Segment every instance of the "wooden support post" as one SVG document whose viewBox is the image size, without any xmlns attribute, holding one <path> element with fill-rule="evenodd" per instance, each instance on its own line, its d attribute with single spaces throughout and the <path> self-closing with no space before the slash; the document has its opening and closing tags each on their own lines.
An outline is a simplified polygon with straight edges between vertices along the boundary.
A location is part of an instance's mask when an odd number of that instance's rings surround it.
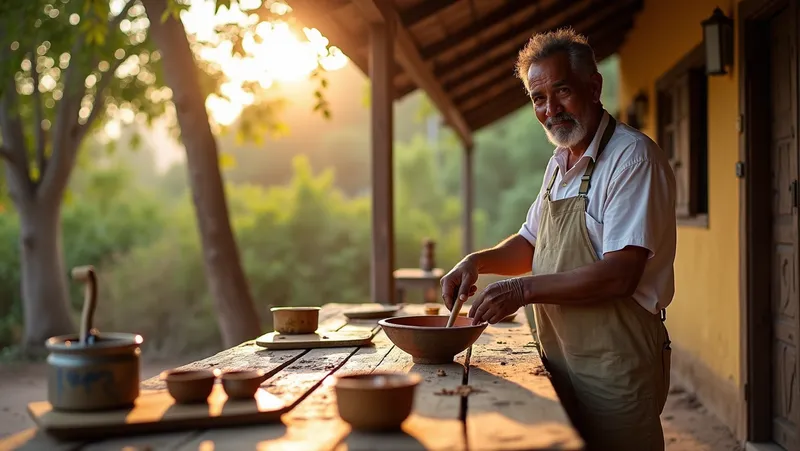
<svg viewBox="0 0 800 451">
<path fill-rule="evenodd" d="M 393 22 L 375 22 L 370 25 L 371 36 L 369 66 L 371 87 L 372 189 L 372 242 L 371 295 L 372 301 L 385 304 L 393 304 L 395 300 L 393 269 L 394 262 L 393 179 L 393 79 L 394 55 Z"/>
<path fill-rule="evenodd" d="M 462 250 L 464 257 L 473 251 L 473 222 L 472 218 L 474 201 L 474 191 L 473 187 L 474 183 L 473 170 L 473 146 L 469 146 L 464 149 L 462 168 L 462 221 L 463 237 Z"/>
</svg>

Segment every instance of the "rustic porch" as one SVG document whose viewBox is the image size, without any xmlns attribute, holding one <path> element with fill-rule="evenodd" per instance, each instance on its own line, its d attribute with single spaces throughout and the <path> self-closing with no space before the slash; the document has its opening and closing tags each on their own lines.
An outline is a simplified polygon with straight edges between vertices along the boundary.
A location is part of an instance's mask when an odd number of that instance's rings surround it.
<svg viewBox="0 0 800 451">
<path fill-rule="evenodd" d="M 465 0 L 292 0 L 289 4 L 303 25 L 317 29 L 348 56 L 371 79 L 372 199 L 372 249 L 371 300 L 379 303 L 396 304 L 394 268 L 393 182 L 392 171 L 393 147 L 393 102 L 419 89 L 423 90 L 441 114 L 444 123 L 456 133 L 463 147 L 462 182 L 463 215 L 462 222 L 464 255 L 473 250 L 472 212 L 474 203 L 473 168 L 473 134 L 524 106 L 529 101 L 520 82 L 513 73 L 517 54 L 533 33 L 568 26 L 587 36 L 599 62 L 615 53 L 632 27 L 635 15 L 643 6 L 643 0 L 622 0 L 611 2 L 592 0 L 554 0 L 477 2 Z"/>
</svg>

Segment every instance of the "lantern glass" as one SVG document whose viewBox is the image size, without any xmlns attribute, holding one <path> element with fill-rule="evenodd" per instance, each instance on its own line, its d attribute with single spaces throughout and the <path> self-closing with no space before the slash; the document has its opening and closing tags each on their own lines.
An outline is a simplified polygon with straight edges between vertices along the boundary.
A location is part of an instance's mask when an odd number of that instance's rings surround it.
<svg viewBox="0 0 800 451">
<path fill-rule="evenodd" d="M 732 21 L 724 15 L 725 14 L 717 7 L 710 18 L 702 22 L 705 51 L 706 65 L 706 73 L 710 75 L 718 75 L 727 73 L 725 65 L 731 65 L 732 47 Z"/>
<path fill-rule="evenodd" d="M 706 72 L 709 74 L 724 74 L 725 70 L 722 63 L 722 57 L 720 33 L 720 24 L 709 24 L 704 27 L 704 38 L 706 58 Z"/>
</svg>

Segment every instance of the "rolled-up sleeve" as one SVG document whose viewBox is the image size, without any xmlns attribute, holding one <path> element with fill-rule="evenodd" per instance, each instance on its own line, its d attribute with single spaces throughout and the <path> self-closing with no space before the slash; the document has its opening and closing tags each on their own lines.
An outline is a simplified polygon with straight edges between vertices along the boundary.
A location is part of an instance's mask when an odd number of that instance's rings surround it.
<svg viewBox="0 0 800 451">
<path fill-rule="evenodd" d="M 643 158 L 628 164 L 617 172 L 609 184 L 603 215 L 603 253 L 617 251 L 629 246 L 637 246 L 649 250 L 648 259 L 653 257 L 666 231 L 674 227 L 675 211 L 674 191 L 669 166 L 649 158 Z"/>
<path fill-rule="evenodd" d="M 555 166 L 552 159 L 551 159 L 545 171 L 538 195 L 529 209 L 525 220 L 519 229 L 518 234 L 526 239 L 531 245 L 535 247 L 540 220 L 542 200 L 545 189 L 545 184 L 552 176 L 552 171 L 555 170 Z"/>
</svg>

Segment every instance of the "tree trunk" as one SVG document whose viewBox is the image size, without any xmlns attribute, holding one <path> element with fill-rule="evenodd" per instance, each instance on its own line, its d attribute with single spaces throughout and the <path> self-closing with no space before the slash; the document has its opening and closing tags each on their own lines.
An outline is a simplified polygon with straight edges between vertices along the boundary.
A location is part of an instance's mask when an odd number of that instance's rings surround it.
<svg viewBox="0 0 800 451">
<path fill-rule="evenodd" d="M 257 337 L 260 333 L 259 320 L 240 261 L 239 253 L 229 220 L 227 204 L 219 166 L 216 142 L 210 127 L 198 75 L 198 69 L 192 54 L 183 24 L 170 16 L 165 22 L 161 20 L 167 0 L 143 0 L 143 4 L 150 22 L 149 33 L 160 52 L 167 86 L 171 88 L 183 142 L 187 151 L 187 162 L 189 177 L 204 256 L 205 269 L 211 293 L 216 302 L 222 338 L 225 345 L 229 347 Z"/>
<path fill-rule="evenodd" d="M 61 239 L 60 202 L 48 202 L 38 199 L 30 203 L 18 203 L 17 208 L 20 215 L 21 277 L 22 281 L 21 285 L 24 310 L 24 329 L 23 346 L 33 351 L 42 349 L 46 340 L 52 336 L 75 333 L 76 329 L 70 314 L 71 313 Z"/>
</svg>

